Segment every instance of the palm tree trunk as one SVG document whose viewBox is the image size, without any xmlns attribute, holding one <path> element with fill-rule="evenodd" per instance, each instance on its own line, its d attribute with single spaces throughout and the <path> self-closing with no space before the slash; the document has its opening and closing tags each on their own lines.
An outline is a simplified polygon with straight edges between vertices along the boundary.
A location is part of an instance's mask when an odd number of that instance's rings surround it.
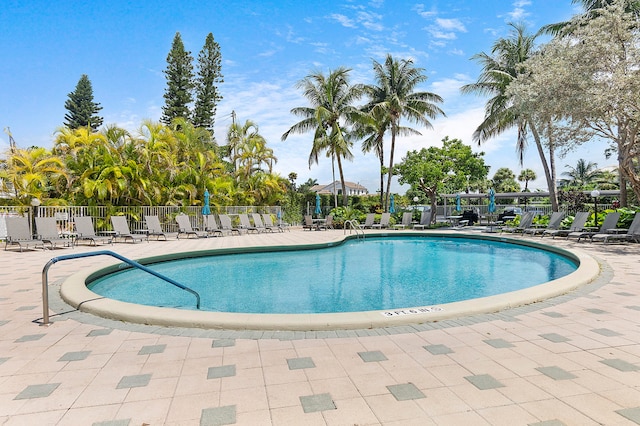
<svg viewBox="0 0 640 426">
<path fill-rule="evenodd" d="M 529 118 L 527 121 L 533 135 L 543 168 L 545 174 L 551 203 L 552 207 L 552 211 L 556 212 L 559 211 L 557 194 L 555 180 L 555 171 L 552 173 L 549 165 L 547 161 L 541 140 L 537 129 L 533 123 Z"/>
<path fill-rule="evenodd" d="M 340 177 L 342 187 L 343 195 L 343 206 L 346 207 L 348 203 L 348 199 L 347 195 L 345 182 L 344 178 L 342 165 L 341 160 L 339 155 L 336 155 L 337 159 Z"/>
<path fill-rule="evenodd" d="M 395 145 L 396 129 L 397 123 L 393 122 L 391 126 L 391 137 L 390 158 L 387 183 L 385 199 L 384 206 L 384 211 L 388 212 L 389 203 L 390 199 L 390 192 L 391 182 L 393 174 L 393 166 Z"/>
<path fill-rule="evenodd" d="M 383 206 L 384 204 L 384 171 L 383 173 L 384 165 L 384 160 L 382 156 L 380 158 L 380 205 Z"/>
<path fill-rule="evenodd" d="M 334 207 L 336 208 L 338 207 L 337 202 L 337 192 L 335 186 L 336 179 L 335 178 L 335 155 L 332 151 L 332 177 L 333 181 L 332 185 L 333 187 L 334 201 Z"/>
</svg>

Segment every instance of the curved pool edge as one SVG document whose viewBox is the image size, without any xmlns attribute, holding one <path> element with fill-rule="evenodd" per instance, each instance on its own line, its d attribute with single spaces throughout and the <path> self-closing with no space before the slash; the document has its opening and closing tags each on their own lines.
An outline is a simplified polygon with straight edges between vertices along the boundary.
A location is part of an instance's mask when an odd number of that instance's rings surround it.
<svg viewBox="0 0 640 426">
<path fill-rule="evenodd" d="M 487 297 L 427 307 L 416 307 L 393 310 L 323 314 L 252 314 L 215 312 L 156 307 L 133 304 L 105 298 L 89 290 L 85 285 L 88 278 L 108 268 L 79 271 L 66 279 L 60 287 L 60 295 L 65 302 L 83 312 L 109 319 L 140 324 L 170 327 L 213 329 L 314 331 L 380 328 L 439 321 L 473 315 L 491 313 L 530 304 L 562 295 L 594 281 L 600 273 L 600 265 L 594 258 L 579 250 L 568 250 L 532 241 L 489 235 L 475 235 L 445 232 L 406 232 L 402 235 L 422 235 L 430 237 L 467 238 L 499 241 L 539 248 L 564 255 L 579 264 L 578 269 L 567 276 L 529 288 Z M 331 246 L 356 237 L 347 235 L 336 242 L 298 246 L 269 246 L 236 248 L 232 250 L 251 251 L 263 251 L 287 248 L 298 250 Z M 185 253 L 172 253 L 139 260 L 145 263 L 179 257 Z M 188 252 L 191 256 L 200 256 L 221 251 L 217 249 Z M 397 236 L 398 232 L 380 232 L 366 236 Z"/>
</svg>

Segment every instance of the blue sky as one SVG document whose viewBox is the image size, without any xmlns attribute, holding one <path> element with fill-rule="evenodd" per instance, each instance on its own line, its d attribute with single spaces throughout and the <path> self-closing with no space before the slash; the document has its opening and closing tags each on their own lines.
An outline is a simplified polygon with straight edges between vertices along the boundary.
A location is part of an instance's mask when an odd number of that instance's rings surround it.
<svg viewBox="0 0 640 426">
<path fill-rule="evenodd" d="M 101 103 L 105 124 L 116 124 L 135 132 L 144 118 L 159 120 L 166 81 L 163 72 L 175 32 L 180 32 L 186 48 L 196 57 L 210 31 L 222 49 L 224 83 L 219 86 L 224 100 L 219 104 L 215 127 L 217 140 L 222 145 L 234 109 L 239 121 L 254 120 L 279 159 L 274 170 L 284 176 L 296 171 L 299 184 L 312 177 L 325 184 L 331 181 L 331 160 L 322 157 L 319 164 L 307 167 L 312 134 L 293 136 L 283 143 L 279 138 L 298 119 L 289 112 L 294 107 L 307 105 L 294 84 L 313 71 L 327 72 L 341 66 L 351 68 L 352 83 L 372 83 L 372 60 L 383 61 L 386 54 L 413 59 L 429 78 L 420 88 L 443 96 L 442 108 L 448 116 L 433 120 L 434 130 L 421 129 L 422 135 L 399 139 L 396 154 L 398 161 L 409 150 L 439 144 L 444 136 L 455 137 L 472 146 L 471 133 L 483 119 L 484 98 L 459 94 L 459 86 L 476 81 L 480 67 L 468 58 L 481 51 L 489 52 L 493 41 L 508 34 L 508 22 L 525 22 L 533 33 L 544 24 L 566 20 L 579 11 L 569 0 L 451 0 L 417 1 L 391 0 L 306 2 L 298 0 L 266 1 L 140 1 L 4 0 L 0 13 L 0 127 L 9 127 L 19 147 L 38 146 L 52 147 L 55 129 L 64 123 L 64 103 L 83 73 L 88 75 L 93 85 L 95 101 Z M 510 167 L 517 175 L 521 169 L 514 148 L 516 135 L 511 131 L 473 150 L 484 150 L 491 177 L 499 167 Z M 378 161 L 373 154 L 363 155 L 356 144 L 354 161 L 345 164 L 345 179 L 365 185 L 372 192 L 378 188 Z M 590 143 L 558 160 L 558 174 L 581 158 L 596 162 L 601 167 L 616 163 L 605 159 L 603 143 Z M 539 177 L 531 186 L 543 189 L 545 182 L 537 153 L 533 146 L 526 151 L 524 167 L 534 169 Z M 7 149 L 8 135 L 1 133 L 0 148 Z"/>
</svg>

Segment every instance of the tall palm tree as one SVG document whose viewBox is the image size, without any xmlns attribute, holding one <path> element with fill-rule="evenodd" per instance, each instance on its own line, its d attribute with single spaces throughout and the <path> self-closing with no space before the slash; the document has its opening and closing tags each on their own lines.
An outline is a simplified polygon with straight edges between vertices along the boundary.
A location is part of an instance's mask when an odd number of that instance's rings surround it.
<svg viewBox="0 0 640 426">
<path fill-rule="evenodd" d="M 568 170 L 562 173 L 562 175 L 568 177 L 567 184 L 574 187 L 582 189 L 590 189 L 600 177 L 601 173 L 598 169 L 598 164 L 593 162 L 582 159 L 579 159 L 575 167 L 568 165 L 565 166 Z"/>
<path fill-rule="evenodd" d="M 283 142 L 289 135 L 306 133 L 310 131 L 314 132 L 312 147 L 309 157 L 309 168 L 314 163 L 318 163 L 318 157 L 323 152 L 337 162 L 342 187 L 343 205 L 347 205 L 347 195 L 343 169 L 342 160 L 351 160 L 353 155 L 350 149 L 353 143 L 347 131 L 349 126 L 354 120 L 359 112 L 352 104 L 362 96 L 362 86 L 349 84 L 349 69 L 340 67 L 326 76 L 320 72 L 312 73 L 297 83 L 297 87 L 302 89 L 304 95 L 310 103 L 310 107 L 296 107 L 291 110 L 292 114 L 303 118 L 282 135 Z"/>
<path fill-rule="evenodd" d="M 529 34 L 523 24 L 510 23 L 512 31 L 509 37 L 496 40 L 492 47 L 491 54 L 482 52 L 471 57 L 482 65 L 482 70 L 477 82 L 466 85 L 461 88 L 463 94 L 475 94 L 491 96 L 485 106 L 485 116 L 483 122 L 478 126 L 473 135 L 474 141 L 480 144 L 513 128 L 517 128 L 516 152 L 522 165 L 524 158 L 524 152 L 527 145 L 527 134 L 529 130 L 533 136 L 546 178 L 553 210 L 557 212 L 558 204 L 556 191 L 553 149 L 550 149 L 548 162 L 539 132 L 533 122 L 532 118 L 518 112 L 512 97 L 508 93 L 509 85 L 524 74 L 524 62 L 535 54 L 535 41 L 538 34 Z"/>
<path fill-rule="evenodd" d="M 421 134 L 417 131 L 407 127 L 401 127 L 400 122 L 403 117 L 409 121 L 427 128 L 433 128 L 429 120 L 445 114 L 436 104 L 444 102 L 439 95 L 430 92 L 416 91 L 418 85 L 426 81 L 428 77 L 423 74 L 424 69 L 415 67 L 411 59 L 395 59 L 389 53 L 383 64 L 373 61 L 374 76 L 376 84 L 367 86 L 365 89 L 370 99 L 363 109 L 371 114 L 379 123 L 378 135 L 382 134 L 383 127 L 391 132 L 391 141 L 386 193 L 384 201 L 384 209 L 388 209 L 393 172 L 396 137 L 413 134 Z"/>
<path fill-rule="evenodd" d="M 518 177 L 518 181 L 523 182 L 525 182 L 525 186 L 523 192 L 527 192 L 528 190 L 528 183 L 531 181 L 536 179 L 537 177 L 536 173 L 533 170 L 529 169 L 525 169 L 520 172 L 520 173 Z"/>
</svg>

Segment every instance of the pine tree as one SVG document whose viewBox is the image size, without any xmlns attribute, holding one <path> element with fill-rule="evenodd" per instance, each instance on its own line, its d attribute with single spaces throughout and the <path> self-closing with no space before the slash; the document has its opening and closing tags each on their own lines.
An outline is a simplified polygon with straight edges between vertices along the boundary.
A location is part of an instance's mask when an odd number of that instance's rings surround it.
<svg viewBox="0 0 640 426">
<path fill-rule="evenodd" d="M 78 82 L 74 91 L 68 94 L 68 99 L 65 103 L 65 107 L 68 112 L 64 117 L 66 126 L 72 129 L 76 129 L 81 127 L 90 126 L 94 132 L 103 124 L 103 117 L 96 115 L 102 108 L 99 103 L 94 102 L 92 86 L 91 82 L 86 74 L 83 74 Z"/>
<path fill-rule="evenodd" d="M 221 72 L 221 56 L 219 43 L 215 42 L 212 32 L 206 38 L 205 43 L 198 56 L 197 73 L 195 84 L 196 99 L 193 114 L 193 123 L 195 127 L 203 127 L 213 133 L 217 103 L 222 99 L 216 84 L 224 81 Z"/>
<path fill-rule="evenodd" d="M 167 67 L 164 73 L 167 80 L 167 86 L 164 93 L 165 105 L 162 107 L 163 113 L 160 121 L 165 124 L 169 124 L 176 118 L 180 117 L 188 120 L 190 115 L 189 106 L 193 99 L 192 92 L 194 86 L 193 79 L 193 59 L 190 52 L 185 50 L 180 34 L 178 31 L 174 38 L 171 49 L 167 57 Z"/>
</svg>

